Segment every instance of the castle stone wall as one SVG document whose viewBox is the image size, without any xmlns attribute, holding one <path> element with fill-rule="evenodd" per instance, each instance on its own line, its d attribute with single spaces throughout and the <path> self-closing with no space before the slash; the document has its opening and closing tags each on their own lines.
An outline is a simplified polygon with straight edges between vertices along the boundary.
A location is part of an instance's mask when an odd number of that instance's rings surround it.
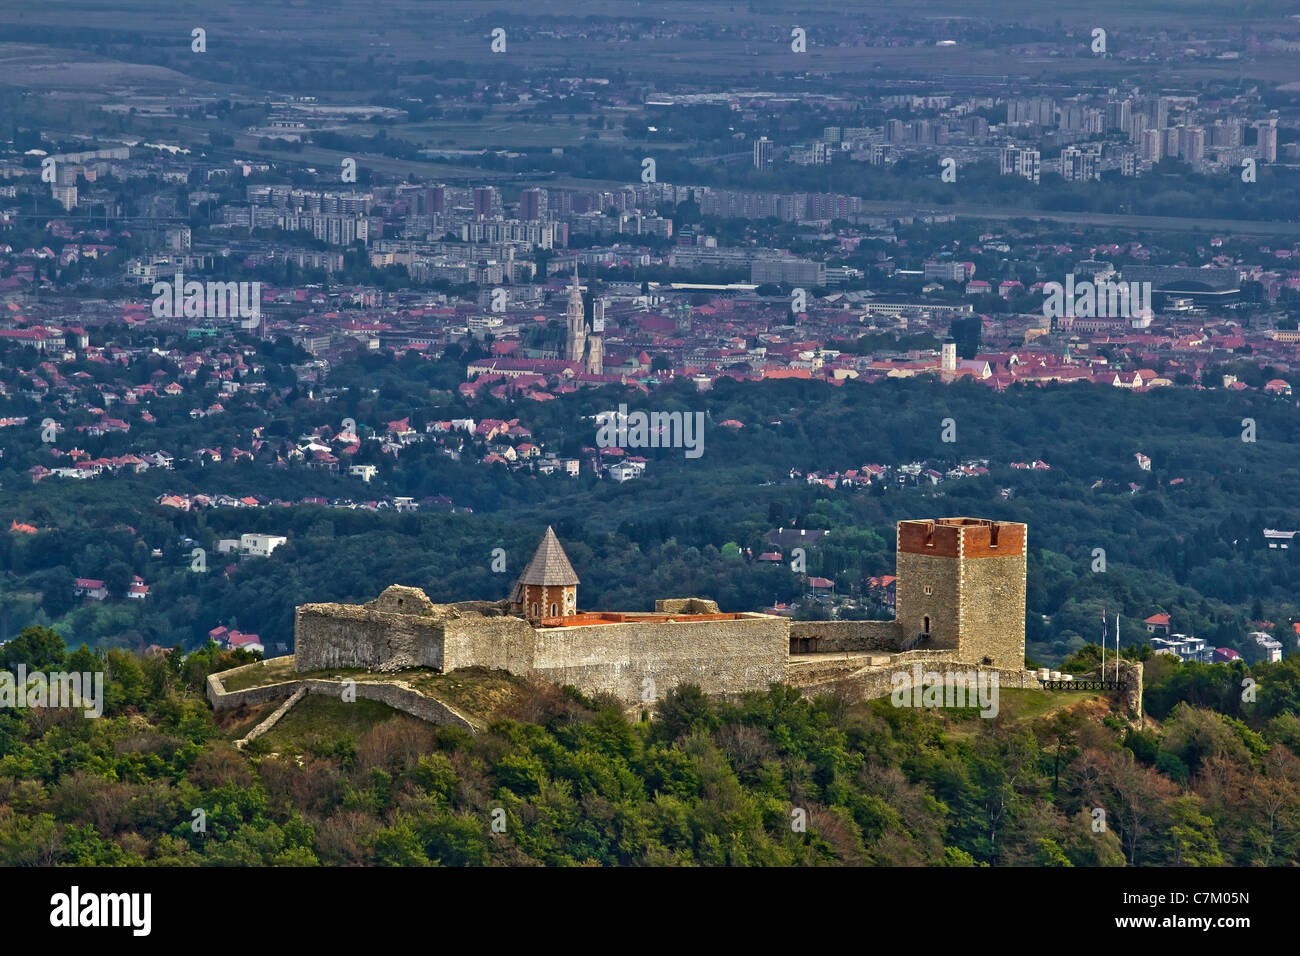
<svg viewBox="0 0 1300 956">
<path fill-rule="evenodd" d="M 534 665 L 536 638 L 534 628 L 523 619 L 510 616 L 484 617 L 467 615 L 446 622 L 444 629 L 443 662 L 445 671 L 476 666 L 507 671 L 523 677 L 530 673 Z"/>
<path fill-rule="evenodd" d="M 995 678 L 999 688 L 1040 688 L 1035 672 L 1022 669 L 1002 669 L 926 654 L 914 656 L 910 653 L 900 655 L 887 666 L 868 669 L 837 679 L 819 681 L 814 679 L 801 682 L 800 690 L 804 697 L 813 697 L 824 694 L 833 689 L 844 694 L 851 703 L 891 696 L 896 686 L 894 674 L 903 672 L 914 678 L 914 665 L 920 663 L 924 680 L 931 680 L 929 675 L 972 674 L 987 674 Z"/>
<path fill-rule="evenodd" d="M 467 717 L 454 708 L 422 693 L 403 681 L 380 682 L 356 681 L 349 686 L 355 691 L 356 698 L 377 701 L 431 723 L 438 724 L 451 724 L 473 731 L 477 729 Z M 300 682 L 308 692 L 341 698 L 344 687 L 344 682 L 308 679 Z"/>
<path fill-rule="evenodd" d="M 255 707 L 274 700 L 280 700 L 290 697 L 301 682 L 294 680 L 233 691 L 225 691 L 223 680 L 244 668 L 235 668 L 230 670 L 208 675 L 206 682 L 207 697 L 216 712 L 244 705 Z M 261 662 L 244 666 L 246 667 L 261 667 Z"/>
<path fill-rule="evenodd" d="M 896 561 L 896 617 L 904 641 L 925 632 L 926 618 L 929 618 L 929 637 L 925 648 L 956 651 L 959 646 L 961 595 L 960 559 L 939 555 L 918 554 L 899 550 Z"/>
<path fill-rule="evenodd" d="M 262 662 L 209 675 L 207 679 L 207 696 L 215 711 L 223 711 L 244 705 L 254 707 L 275 700 L 300 698 L 305 692 L 341 698 L 345 687 L 352 687 L 357 699 L 375 700 L 396 709 L 436 724 L 453 724 L 474 731 L 475 727 L 468 717 L 455 708 L 420 692 L 405 681 L 338 681 L 319 679 L 295 679 L 274 684 L 231 691 L 225 690 L 223 680 L 247 668 L 262 667 Z M 245 739 L 250 740 L 265 732 L 289 710 L 289 705 L 281 708 Z"/>
<path fill-rule="evenodd" d="M 656 599 L 655 606 L 656 613 L 682 614 L 700 614 L 719 613 L 719 607 L 716 601 L 698 598 Z"/>
<path fill-rule="evenodd" d="M 881 651 L 896 652 L 900 649 L 902 631 L 897 621 L 791 621 L 790 626 L 790 653 L 849 652 Z"/>
<path fill-rule="evenodd" d="M 610 693 L 626 704 L 644 703 L 647 692 L 656 700 L 681 683 L 697 683 L 706 694 L 737 694 L 752 690 L 766 690 L 771 683 L 784 681 L 788 649 L 788 621 L 778 617 L 755 615 L 735 620 L 700 622 L 629 622 L 617 624 L 538 629 L 534 671 L 541 677 L 562 685 L 573 684 L 589 694 Z"/>
<path fill-rule="evenodd" d="M 961 610 L 959 654 L 964 659 L 981 662 L 987 659 L 994 666 L 1005 668 L 1023 668 L 1025 648 L 1026 557 L 1022 554 L 1002 557 L 984 557 L 963 563 L 961 589 Z"/>
<path fill-rule="evenodd" d="M 306 671 L 340 667 L 351 667 L 390 670 L 412 667 L 442 668 L 444 663 L 443 650 L 443 619 L 435 615 L 381 611 L 369 606 L 330 604 L 310 604 L 297 607 L 295 617 L 295 671 Z"/>
<path fill-rule="evenodd" d="M 262 736 L 276 725 L 308 692 L 305 687 L 299 686 L 289 698 L 283 703 L 267 718 L 258 724 L 243 738 L 235 741 L 235 747 L 240 750 L 250 742 Z"/>
</svg>

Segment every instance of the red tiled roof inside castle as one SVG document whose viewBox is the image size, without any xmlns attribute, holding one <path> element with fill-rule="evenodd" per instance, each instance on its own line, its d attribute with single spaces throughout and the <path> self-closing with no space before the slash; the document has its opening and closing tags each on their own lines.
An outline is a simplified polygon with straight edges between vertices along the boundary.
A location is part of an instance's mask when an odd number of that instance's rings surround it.
<svg viewBox="0 0 1300 956">
<path fill-rule="evenodd" d="M 537 624 L 542 627 L 569 627 L 608 624 L 717 621 L 738 620 L 748 617 L 743 613 L 668 614 L 605 612 L 586 612 L 574 615 L 541 619 Z"/>
</svg>

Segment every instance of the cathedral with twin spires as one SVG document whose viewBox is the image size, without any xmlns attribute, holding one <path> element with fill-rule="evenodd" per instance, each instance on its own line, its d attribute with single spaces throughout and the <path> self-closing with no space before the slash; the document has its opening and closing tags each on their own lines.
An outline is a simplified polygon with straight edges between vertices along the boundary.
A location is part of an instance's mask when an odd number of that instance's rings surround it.
<svg viewBox="0 0 1300 956">
<path fill-rule="evenodd" d="M 566 361 L 581 363 L 588 374 L 603 374 L 604 301 L 600 298 L 593 298 L 592 325 L 590 335 L 587 330 L 582 292 L 575 260 L 573 282 L 570 288 L 566 313 Z"/>
</svg>

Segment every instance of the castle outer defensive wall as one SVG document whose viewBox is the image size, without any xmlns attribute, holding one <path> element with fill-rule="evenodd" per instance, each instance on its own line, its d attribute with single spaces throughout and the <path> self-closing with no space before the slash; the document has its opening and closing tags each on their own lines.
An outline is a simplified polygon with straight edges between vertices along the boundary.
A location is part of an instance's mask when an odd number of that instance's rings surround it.
<svg viewBox="0 0 1300 956">
<path fill-rule="evenodd" d="M 481 666 L 573 685 L 588 694 L 609 693 L 628 704 L 652 700 L 681 683 L 698 684 L 705 693 L 720 695 L 767 689 L 770 683 L 784 681 L 789 644 L 789 623 L 785 618 L 753 613 L 719 613 L 715 603 L 693 599 L 660 602 L 654 614 L 581 614 L 534 623 L 509 613 L 506 602 L 435 605 L 418 589 L 394 586 L 366 605 L 311 604 L 298 607 L 295 622 L 295 670 L 302 671 L 355 667 L 394 672 L 409 667 L 430 667 L 445 671 Z"/>
<path fill-rule="evenodd" d="M 997 673 L 1000 686 L 1040 687 L 1035 673 L 1025 670 L 1026 525 L 972 518 L 899 521 L 897 533 L 896 618 L 891 621 L 800 622 L 761 613 L 724 613 L 713 601 L 696 598 L 660 600 L 652 613 L 579 612 L 576 605 L 577 576 L 550 528 L 508 601 L 435 604 L 419 589 L 394 585 L 364 605 L 310 604 L 296 608 L 294 669 L 362 668 L 391 673 L 424 666 L 447 672 L 475 666 L 572 685 L 587 694 L 609 693 L 630 707 L 653 701 L 680 683 L 696 684 L 707 694 L 732 696 L 786 682 L 810 693 L 833 684 L 858 699 L 888 695 L 891 673 L 921 662 L 929 673 Z"/>
</svg>

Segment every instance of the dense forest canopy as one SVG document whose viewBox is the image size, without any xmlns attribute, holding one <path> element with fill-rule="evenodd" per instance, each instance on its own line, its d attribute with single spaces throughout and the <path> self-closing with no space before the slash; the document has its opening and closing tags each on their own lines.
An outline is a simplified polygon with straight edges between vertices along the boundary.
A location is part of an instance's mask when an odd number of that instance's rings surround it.
<svg viewBox="0 0 1300 956">
<path fill-rule="evenodd" d="M 67 652 L 58 634 L 31 628 L 0 664 L 106 671 L 105 716 L 89 721 L 72 709 L 0 710 L 0 865 L 487 865 L 922 865 L 1165 866 L 1294 865 L 1300 858 L 1300 669 L 1295 658 L 1250 670 L 1256 693 L 1243 702 L 1244 665 L 1186 665 L 1168 658 L 1148 665 L 1148 720 L 1120 714 L 1094 695 L 1005 690 L 999 716 L 981 720 L 975 711 L 895 708 L 888 699 L 852 705 L 835 692 L 811 701 L 780 685 L 732 704 L 709 700 L 688 684 L 672 689 L 649 713 L 630 720 L 616 703 L 547 684 L 517 683 L 482 734 L 425 724 L 372 702 L 310 695 L 291 712 L 297 732 L 278 727 L 239 751 L 230 744 L 266 713 L 214 713 L 196 693 L 207 674 L 242 662 L 212 646 L 193 653 L 143 657 L 120 650 Z"/>
</svg>

